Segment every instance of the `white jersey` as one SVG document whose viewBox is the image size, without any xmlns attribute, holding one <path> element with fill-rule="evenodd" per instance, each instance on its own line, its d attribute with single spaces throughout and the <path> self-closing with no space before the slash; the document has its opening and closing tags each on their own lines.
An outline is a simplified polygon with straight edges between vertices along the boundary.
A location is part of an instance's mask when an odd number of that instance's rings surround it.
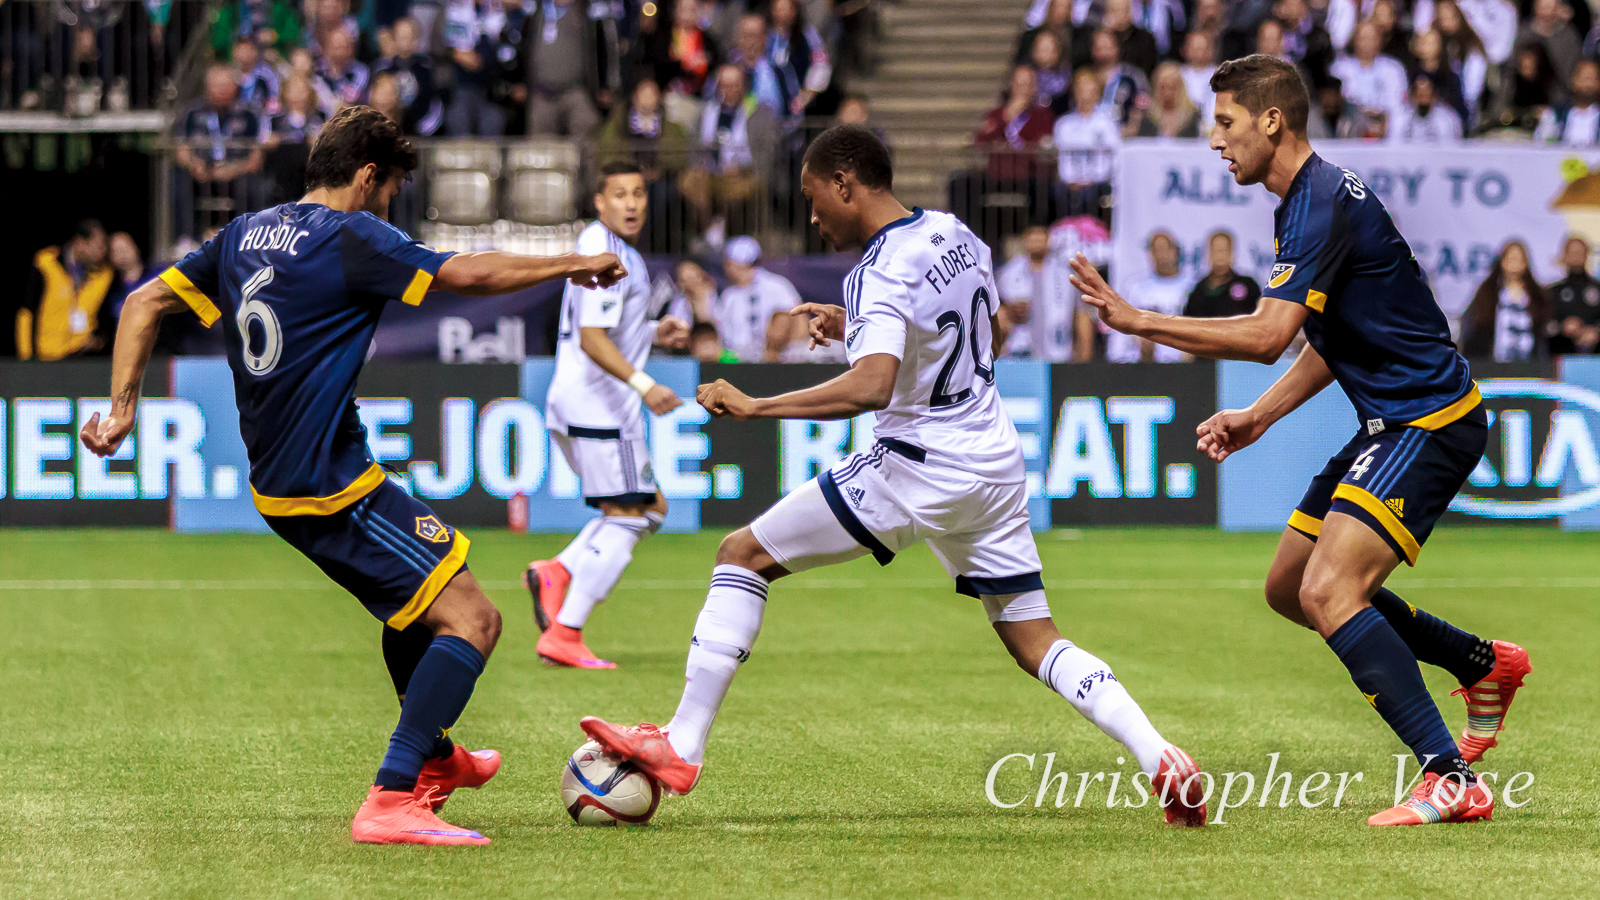
<svg viewBox="0 0 1600 900">
<path fill-rule="evenodd" d="M 755 268 L 750 286 L 731 285 L 723 289 L 717 299 L 715 310 L 716 324 L 724 345 L 743 362 L 758 362 L 762 360 L 770 321 L 774 313 L 787 312 L 802 302 L 797 290 L 788 279 L 761 268 Z"/>
<path fill-rule="evenodd" d="M 1153 273 L 1126 290 L 1125 297 L 1130 304 L 1138 308 L 1171 316 L 1182 316 L 1191 287 L 1180 275 L 1165 277 Z M 1140 362 L 1142 346 L 1139 338 L 1111 330 L 1107 336 L 1106 357 L 1111 362 Z M 1155 362 L 1180 362 L 1186 358 L 1182 352 L 1161 344 L 1155 344 L 1153 358 Z"/>
<path fill-rule="evenodd" d="M 1007 303 L 1029 303 L 1029 320 L 1016 325 L 1005 349 L 1007 354 L 1028 356 L 1045 362 L 1070 362 L 1073 357 L 1074 326 L 1077 313 L 1082 306 L 1079 293 L 1070 283 L 1071 270 L 1064 255 L 1048 254 L 1041 269 L 1035 270 L 1027 254 L 1019 254 L 1002 266 L 996 277 L 1002 300 Z"/>
<path fill-rule="evenodd" d="M 876 414 L 875 435 L 881 440 L 908 445 L 930 465 L 959 471 L 993 483 L 1024 482 L 1024 465 L 1019 436 L 994 385 L 991 317 L 999 303 L 988 247 L 948 212 L 917 210 L 911 216 L 889 224 L 869 241 L 863 259 L 844 280 L 846 356 L 852 366 L 865 356 L 884 353 L 902 360 L 888 407 Z"/>
<path fill-rule="evenodd" d="M 654 324 L 649 320 L 651 285 L 644 262 L 638 251 L 597 221 L 586 227 L 578 238 L 576 253 L 587 255 L 609 252 L 617 255 L 629 275 L 608 289 L 585 289 L 567 282 L 563 297 L 555 368 L 546 403 L 547 427 L 565 434 L 570 427 L 619 431 L 623 437 L 644 437 L 641 398 L 628 384 L 603 371 L 580 347 L 580 328 L 603 327 L 624 358 L 636 368 L 644 368 L 653 342 Z"/>
</svg>

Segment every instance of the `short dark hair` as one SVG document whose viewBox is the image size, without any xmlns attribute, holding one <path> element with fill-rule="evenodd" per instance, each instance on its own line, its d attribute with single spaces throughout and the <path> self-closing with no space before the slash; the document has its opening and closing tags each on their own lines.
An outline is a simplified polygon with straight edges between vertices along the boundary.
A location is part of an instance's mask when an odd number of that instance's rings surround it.
<svg viewBox="0 0 1600 900">
<path fill-rule="evenodd" d="M 76 239 L 92 239 L 97 233 L 104 234 L 106 230 L 100 220 L 93 218 L 87 218 L 77 222 L 72 231 L 72 237 Z"/>
<path fill-rule="evenodd" d="M 871 129 L 858 125 L 842 124 L 830 127 L 811 142 L 804 153 L 803 166 L 818 177 L 827 178 L 836 172 L 852 172 L 862 186 L 872 189 L 888 190 L 892 188 L 893 171 L 889 153 L 883 142 Z"/>
<path fill-rule="evenodd" d="M 1271 108 L 1279 109 L 1289 130 L 1302 135 L 1305 131 L 1309 114 L 1309 95 L 1305 84 L 1298 70 L 1292 63 L 1262 54 L 1255 54 L 1223 62 L 1209 80 L 1213 93 L 1233 92 L 1237 103 L 1256 117 Z"/>
<path fill-rule="evenodd" d="M 418 154 L 396 123 L 371 106 L 359 105 L 344 108 L 325 124 L 311 149 L 305 172 L 306 190 L 346 187 L 352 183 L 357 172 L 369 164 L 377 165 L 381 181 L 393 177 L 405 177 L 418 167 Z"/>
<path fill-rule="evenodd" d="M 599 194 L 604 192 L 610 178 L 617 175 L 634 174 L 643 175 L 643 168 L 639 163 L 629 160 L 616 160 L 606 163 L 601 166 L 597 175 L 595 185 L 595 192 Z"/>
<path fill-rule="evenodd" d="M 720 335 L 716 327 L 713 323 L 705 321 L 701 321 L 696 323 L 691 327 L 689 337 L 691 341 L 697 338 L 709 336 L 720 340 Z"/>
</svg>

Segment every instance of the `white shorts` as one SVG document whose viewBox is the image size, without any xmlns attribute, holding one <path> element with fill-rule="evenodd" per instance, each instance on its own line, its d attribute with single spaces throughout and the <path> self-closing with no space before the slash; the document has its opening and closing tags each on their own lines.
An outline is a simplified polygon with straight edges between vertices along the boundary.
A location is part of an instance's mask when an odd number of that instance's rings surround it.
<svg viewBox="0 0 1600 900">
<path fill-rule="evenodd" d="M 569 426 L 567 434 L 551 430 L 551 435 L 572 470 L 577 474 L 586 505 L 597 509 L 602 501 L 624 504 L 647 504 L 655 501 L 657 492 L 647 446 L 644 439 L 624 436 L 619 429 L 600 429 Z"/>
<path fill-rule="evenodd" d="M 880 443 L 866 454 L 855 454 L 785 497 L 750 524 L 754 537 L 787 571 L 794 572 L 842 562 L 871 553 L 880 565 L 887 565 L 900 550 L 924 540 L 955 581 L 957 593 L 982 599 L 992 621 L 1019 621 L 1050 616 L 1043 599 L 1040 560 L 1030 527 L 1026 485 L 983 482 L 968 474 L 915 461 L 903 452 Z"/>
</svg>

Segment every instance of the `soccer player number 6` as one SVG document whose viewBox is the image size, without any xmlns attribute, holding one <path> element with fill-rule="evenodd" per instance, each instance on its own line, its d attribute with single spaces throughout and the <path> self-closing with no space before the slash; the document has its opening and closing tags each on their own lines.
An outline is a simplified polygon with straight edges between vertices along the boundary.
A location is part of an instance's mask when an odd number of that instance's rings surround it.
<svg viewBox="0 0 1600 900">
<path fill-rule="evenodd" d="M 242 337 L 242 356 L 246 367 L 254 375 L 263 376 L 271 372 L 280 359 L 282 347 L 282 331 L 275 314 L 265 301 L 255 299 L 255 295 L 273 280 L 274 270 L 269 266 L 258 270 L 246 283 L 241 294 L 241 302 L 236 315 L 236 322 Z M 259 322 L 264 333 L 264 340 L 261 352 L 257 354 L 252 352 L 251 346 L 250 323 L 253 319 Z"/>
</svg>

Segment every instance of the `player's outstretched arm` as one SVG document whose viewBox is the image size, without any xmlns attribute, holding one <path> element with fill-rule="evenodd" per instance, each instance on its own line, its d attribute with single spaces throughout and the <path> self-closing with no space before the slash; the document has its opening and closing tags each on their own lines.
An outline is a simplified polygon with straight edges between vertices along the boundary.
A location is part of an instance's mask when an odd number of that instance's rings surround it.
<svg viewBox="0 0 1600 900">
<path fill-rule="evenodd" d="M 1331 384 L 1334 378 L 1322 357 L 1309 344 L 1288 370 L 1248 408 L 1243 410 L 1223 410 L 1197 426 L 1197 449 L 1217 462 L 1253 443 L 1275 423 Z"/>
<path fill-rule="evenodd" d="M 609 287 L 628 275 L 615 253 L 604 253 L 591 256 L 572 254 L 553 257 L 537 257 L 498 251 L 457 253 L 442 264 L 428 289 L 446 291 L 465 296 L 489 296 L 513 292 L 558 279 L 569 279 L 581 288 Z"/>
<path fill-rule="evenodd" d="M 850 418 L 861 413 L 885 409 L 890 401 L 900 362 L 898 358 L 884 352 L 863 357 L 847 372 L 820 385 L 769 398 L 750 398 L 725 380 L 700 385 L 696 400 L 714 416 L 741 419 L 811 419 L 826 420 Z"/>
<path fill-rule="evenodd" d="M 1252 315 L 1212 319 L 1191 318 L 1164 315 L 1136 308 L 1109 287 L 1093 266 L 1081 253 L 1070 261 L 1074 272 L 1070 282 L 1082 293 L 1085 303 L 1096 309 L 1102 322 L 1112 329 L 1204 358 L 1244 360 L 1269 364 L 1276 361 L 1293 341 L 1309 313 L 1304 305 L 1274 298 L 1262 297 Z"/>
<path fill-rule="evenodd" d="M 842 307 L 829 304 L 803 303 L 791 309 L 789 315 L 796 317 L 806 317 L 806 323 L 809 336 L 809 349 L 814 350 L 820 346 L 827 347 L 832 340 L 843 340 L 844 336 L 845 313 Z"/>
<path fill-rule="evenodd" d="M 604 371 L 616 378 L 627 383 L 639 393 L 652 413 L 662 415 L 682 405 L 682 401 L 671 389 L 657 383 L 641 370 L 634 368 L 611 339 L 605 327 L 580 327 L 580 348 Z"/>
<path fill-rule="evenodd" d="M 158 335 L 160 321 L 167 313 L 187 309 L 185 302 L 162 279 L 154 279 L 134 291 L 124 304 L 114 342 L 111 393 L 113 404 L 111 412 L 103 421 L 96 412 L 84 425 L 79 438 L 89 450 L 102 457 L 115 453 L 134 427 L 144 372 Z"/>
</svg>

